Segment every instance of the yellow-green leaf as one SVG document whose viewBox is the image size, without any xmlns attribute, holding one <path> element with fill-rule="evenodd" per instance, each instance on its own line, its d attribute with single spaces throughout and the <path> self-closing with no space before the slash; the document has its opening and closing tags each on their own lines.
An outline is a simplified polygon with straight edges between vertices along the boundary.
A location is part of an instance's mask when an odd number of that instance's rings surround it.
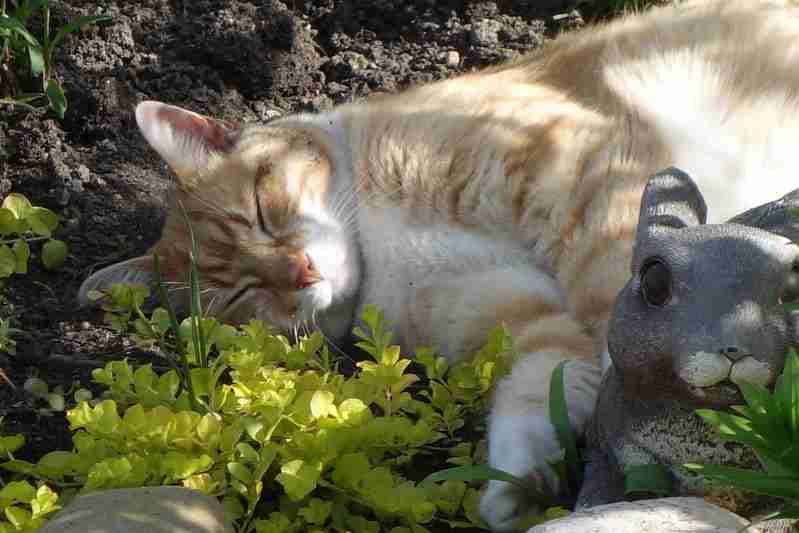
<svg viewBox="0 0 799 533">
<path fill-rule="evenodd" d="M 337 410 L 334 404 L 335 395 L 331 392 L 327 391 L 319 390 L 313 394 L 310 404 L 311 415 L 316 419 L 328 416 L 328 415 L 335 416 L 337 415 Z"/>
<path fill-rule="evenodd" d="M 16 435 L 4 436 L 0 437 L 0 456 L 5 456 L 9 453 L 12 453 L 17 450 L 23 446 L 25 442 L 25 437 L 21 434 L 14 434 Z"/>
<path fill-rule="evenodd" d="M 17 219 L 13 212 L 8 207 L 2 207 L 0 210 L 0 234 L 7 235 L 18 232 L 19 226 Z"/>
<path fill-rule="evenodd" d="M 6 196 L 2 204 L 2 207 L 9 209 L 17 219 L 22 219 L 26 218 L 27 213 L 32 207 L 30 201 L 23 195 L 16 193 L 11 193 Z"/>
<path fill-rule="evenodd" d="M 320 469 L 305 463 L 302 459 L 297 459 L 284 464 L 281 468 L 281 473 L 276 476 L 276 480 L 283 485 L 285 491 L 289 498 L 294 501 L 298 501 L 302 499 L 315 489 L 320 476 Z"/>
<path fill-rule="evenodd" d="M 26 213 L 25 218 L 29 225 L 31 230 L 38 235 L 46 237 L 50 237 L 52 233 L 58 226 L 58 218 L 56 214 L 50 210 L 42 207 L 31 207 Z"/>
</svg>

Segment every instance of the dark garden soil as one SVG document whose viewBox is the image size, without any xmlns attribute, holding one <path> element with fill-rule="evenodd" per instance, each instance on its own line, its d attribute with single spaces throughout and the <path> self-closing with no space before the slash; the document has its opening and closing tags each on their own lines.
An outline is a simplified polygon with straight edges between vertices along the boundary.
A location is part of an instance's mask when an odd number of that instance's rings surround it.
<svg viewBox="0 0 799 533">
<path fill-rule="evenodd" d="M 532 49 L 559 31 L 583 24 L 581 14 L 569 0 L 501 0 L 497 2 L 443 0 L 64 0 L 53 2 L 52 28 L 81 15 L 108 14 L 113 21 L 88 28 L 69 38 L 55 56 L 57 75 L 64 87 L 70 105 L 63 122 L 47 110 L 31 113 L 0 105 L 0 198 L 10 191 L 26 194 L 33 203 L 56 211 L 63 223 L 56 236 L 70 245 L 66 265 L 55 273 L 41 269 L 35 245 L 30 274 L 11 278 L 3 291 L 2 317 L 12 317 L 20 330 L 16 356 L 1 356 L 0 365 L 16 388 L 0 379 L 0 409 L 4 434 L 23 432 L 29 441 L 20 458 L 33 459 L 52 449 L 70 449 L 71 443 L 62 414 L 49 414 L 20 387 L 28 376 L 39 376 L 51 386 L 89 385 L 91 369 L 123 356 L 146 362 L 154 358 L 105 326 L 100 312 L 78 308 L 74 298 L 81 281 L 91 272 L 110 263 L 142 253 L 158 239 L 171 175 L 138 133 L 132 113 L 137 101 L 154 98 L 205 113 L 240 121 L 263 121 L 287 112 L 321 110 L 380 91 L 395 91 L 490 64 Z"/>
</svg>

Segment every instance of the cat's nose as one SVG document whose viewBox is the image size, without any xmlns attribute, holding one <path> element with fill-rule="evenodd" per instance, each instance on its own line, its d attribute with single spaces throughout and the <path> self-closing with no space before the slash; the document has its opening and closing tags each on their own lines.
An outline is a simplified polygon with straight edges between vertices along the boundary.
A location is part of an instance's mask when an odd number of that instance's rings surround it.
<svg viewBox="0 0 799 533">
<path fill-rule="evenodd" d="M 321 275 L 315 266 L 309 255 L 305 253 L 304 258 L 300 263 L 298 270 L 296 282 L 296 287 L 298 290 L 307 288 L 317 283 L 323 279 Z"/>
<path fill-rule="evenodd" d="M 725 356 L 729 359 L 734 362 L 744 358 L 745 357 L 752 355 L 750 351 L 737 346 L 728 346 L 720 350 L 721 354 Z"/>
</svg>

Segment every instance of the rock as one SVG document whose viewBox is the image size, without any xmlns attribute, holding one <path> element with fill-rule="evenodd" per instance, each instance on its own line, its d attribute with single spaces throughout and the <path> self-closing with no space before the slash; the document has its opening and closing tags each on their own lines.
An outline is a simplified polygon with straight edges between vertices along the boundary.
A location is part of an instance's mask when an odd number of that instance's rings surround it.
<svg viewBox="0 0 799 533">
<path fill-rule="evenodd" d="M 527 533 L 672 533 L 678 531 L 682 533 L 734 533 L 750 523 L 736 514 L 706 502 L 700 498 L 676 497 L 617 503 L 599 506 L 571 514 L 566 517 L 539 525 L 530 529 Z"/>
<path fill-rule="evenodd" d="M 473 22 L 471 31 L 469 33 L 469 38 L 471 43 L 476 46 L 488 47 L 497 45 L 499 41 L 499 32 L 501 29 L 501 25 L 498 21 L 490 19 L 484 19 Z"/>
<path fill-rule="evenodd" d="M 194 490 L 173 486 L 163 486 L 103 491 L 81 496 L 68 505 L 40 529 L 40 533 L 230 533 L 234 530 L 225 520 L 222 507 L 214 498 Z"/>
<path fill-rule="evenodd" d="M 448 67 L 453 68 L 458 67 L 460 63 L 460 55 L 457 51 L 451 50 L 446 53 L 446 63 Z"/>
</svg>

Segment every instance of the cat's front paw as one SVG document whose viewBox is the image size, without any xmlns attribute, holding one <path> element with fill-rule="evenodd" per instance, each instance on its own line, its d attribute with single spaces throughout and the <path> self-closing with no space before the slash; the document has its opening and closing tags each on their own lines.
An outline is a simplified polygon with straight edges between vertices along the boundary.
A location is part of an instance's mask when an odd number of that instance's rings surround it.
<svg viewBox="0 0 799 533">
<path fill-rule="evenodd" d="M 545 415 L 529 414 L 523 415 L 496 415 L 492 418 L 489 433 L 489 461 L 492 467 L 505 471 L 523 480 L 540 491 L 555 496 L 560 490 L 559 479 L 547 462 L 557 458 L 562 453 L 554 428 Z M 512 531 L 518 528 L 519 519 L 542 510 L 530 491 L 504 481 L 490 481 L 487 485 L 480 502 L 480 511 L 483 518 L 493 531 Z"/>
</svg>

